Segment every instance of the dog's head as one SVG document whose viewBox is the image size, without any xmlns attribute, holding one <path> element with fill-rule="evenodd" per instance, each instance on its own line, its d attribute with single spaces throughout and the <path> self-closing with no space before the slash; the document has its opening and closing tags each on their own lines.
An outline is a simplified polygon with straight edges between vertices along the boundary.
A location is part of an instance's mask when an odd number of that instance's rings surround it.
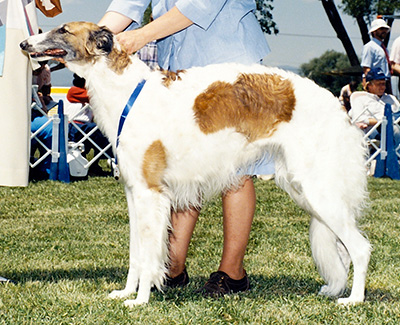
<svg viewBox="0 0 400 325">
<path fill-rule="evenodd" d="M 79 61 L 94 62 L 99 56 L 107 56 L 112 52 L 114 45 L 114 39 L 111 31 L 104 27 L 100 27 L 94 23 L 84 22 L 72 22 L 63 25 L 48 32 L 30 37 L 26 40 L 20 43 L 21 49 L 29 53 L 33 57 L 41 60 L 56 59 L 66 63 L 70 62 Z"/>
</svg>

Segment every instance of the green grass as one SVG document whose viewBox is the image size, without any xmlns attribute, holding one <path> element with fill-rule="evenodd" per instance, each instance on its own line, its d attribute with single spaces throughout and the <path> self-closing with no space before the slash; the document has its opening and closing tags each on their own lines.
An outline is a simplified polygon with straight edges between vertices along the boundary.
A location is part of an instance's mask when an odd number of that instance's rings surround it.
<svg viewBox="0 0 400 325">
<path fill-rule="evenodd" d="M 218 266 L 222 245 L 222 219 L 220 198 L 204 205 L 190 248 L 187 266 L 192 281 L 187 288 L 169 291 L 164 294 L 152 292 L 149 304 L 129 309 L 123 306 L 122 300 L 111 300 L 106 297 L 110 291 L 124 287 L 128 269 L 128 226 L 127 209 L 122 186 L 111 178 L 94 178 L 69 184 L 47 181 L 32 183 L 26 188 L 0 188 L 0 275 L 15 280 L 16 284 L 0 284 L 0 324 L 147 324 L 243 324 L 247 323 L 290 324 L 400 324 L 400 183 L 386 179 L 370 179 L 371 204 L 360 224 L 372 243 L 373 249 L 367 282 L 366 303 L 354 306 L 339 306 L 333 300 L 317 295 L 322 280 L 316 270 L 311 257 L 308 238 L 309 216 L 295 205 L 285 193 L 276 187 L 273 181 L 256 181 L 257 209 L 245 262 L 252 286 L 251 292 L 216 300 L 203 298 L 194 292 Z"/>
</svg>

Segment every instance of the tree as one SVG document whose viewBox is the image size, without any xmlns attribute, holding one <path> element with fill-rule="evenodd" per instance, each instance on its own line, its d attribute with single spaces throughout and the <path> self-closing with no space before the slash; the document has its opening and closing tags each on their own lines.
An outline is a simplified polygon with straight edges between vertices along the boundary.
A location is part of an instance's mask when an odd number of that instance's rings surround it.
<svg viewBox="0 0 400 325">
<path fill-rule="evenodd" d="M 368 42 L 370 38 L 367 25 L 371 20 L 375 19 L 377 15 L 393 15 L 400 7 L 400 0 L 342 0 L 343 5 L 342 6 L 345 13 L 355 18 L 359 27 L 362 38 L 364 44 Z M 390 27 L 393 23 L 393 18 L 388 18 L 387 22 Z M 387 45 L 390 36 L 388 36 L 385 41 L 386 45 Z"/>
<path fill-rule="evenodd" d="M 342 4 L 340 7 L 343 11 L 345 13 L 355 18 L 359 27 L 360 32 L 364 44 L 370 41 L 370 36 L 368 33 L 368 24 L 378 15 L 387 15 L 389 16 L 395 14 L 400 7 L 400 0 L 342 0 Z M 321 0 L 323 6 L 332 26 L 335 30 L 339 39 L 341 40 L 352 66 L 356 66 L 360 64 L 354 59 L 354 48 L 343 25 L 335 4 L 334 0 Z M 390 27 L 393 22 L 393 18 L 389 18 L 387 21 Z M 388 44 L 390 33 L 385 41 L 386 45 Z"/>
<path fill-rule="evenodd" d="M 272 5 L 273 0 L 256 0 L 256 7 L 257 5 L 256 15 L 259 22 L 263 31 L 268 34 L 272 34 L 272 33 L 276 34 L 279 32 L 278 28 L 276 24 L 273 20 L 272 11 L 274 7 Z"/>
<path fill-rule="evenodd" d="M 367 23 L 370 22 L 371 18 L 373 14 L 372 9 L 372 0 L 342 0 L 343 6 L 342 6 L 344 13 L 345 13 L 355 18 L 359 27 L 363 42 L 365 44 L 370 41 L 370 37 L 368 33 L 368 28 Z"/>
<path fill-rule="evenodd" d="M 331 91 L 334 95 L 338 96 L 342 87 L 351 81 L 353 77 L 349 76 L 333 75 L 331 71 L 337 71 L 349 69 L 350 65 L 346 54 L 337 52 L 332 50 L 327 51 L 318 58 L 313 58 L 310 62 L 302 64 L 300 67 L 300 74 L 311 79 L 316 82 L 319 86 L 323 87 Z"/>
<path fill-rule="evenodd" d="M 360 64 L 357 56 L 351 41 L 343 24 L 335 4 L 333 0 L 321 0 L 325 11 L 332 26 L 336 32 L 337 36 L 341 41 L 347 54 L 348 58 L 350 62 L 351 66 L 359 66 Z"/>
</svg>

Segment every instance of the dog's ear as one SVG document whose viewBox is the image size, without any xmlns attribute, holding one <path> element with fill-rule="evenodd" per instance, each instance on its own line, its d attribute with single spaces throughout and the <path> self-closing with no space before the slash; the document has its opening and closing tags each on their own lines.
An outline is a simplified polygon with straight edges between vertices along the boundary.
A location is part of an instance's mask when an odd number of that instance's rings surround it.
<svg viewBox="0 0 400 325">
<path fill-rule="evenodd" d="M 107 54 L 111 52 L 113 48 L 114 43 L 113 39 L 113 35 L 111 31 L 105 27 L 101 27 L 99 30 L 93 31 L 89 34 L 89 40 L 87 49 L 89 53 L 94 54 L 99 52 L 107 53 Z M 90 44 L 91 46 L 88 45 Z"/>
</svg>

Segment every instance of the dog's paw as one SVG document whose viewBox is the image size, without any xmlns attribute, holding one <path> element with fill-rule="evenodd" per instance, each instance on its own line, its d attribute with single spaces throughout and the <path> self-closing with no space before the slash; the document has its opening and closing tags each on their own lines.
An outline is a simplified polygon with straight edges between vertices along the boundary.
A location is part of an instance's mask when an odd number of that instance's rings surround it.
<svg viewBox="0 0 400 325">
<path fill-rule="evenodd" d="M 336 296 L 335 295 L 332 291 L 332 287 L 331 289 L 328 285 L 324 285 L 320 288 L 319 295 L 325 296 L 328 297 Z"/>
<path fill-rule="evenodd" d="M 338 297 L 343 294 L 344 290 L 344 289 L 332 286 L 327 285 L 323 285 L 320 290 L 318 294 L 322 296 L 331 297 L 331 298 Z"/>
<path fill-rule="evenodd" d="M 327 294 L 329 290 L 329 287 L 327 285 L 323 285 L 320 289 L 320 290 L 318 294 L 321 295 L 326 296 L 329 294 Z"/>
<path fill-rule="evenodd" d="M 124 301 L 124 305 L 130 308 L 134 307 L 134 306 L 148 303 L 148 300 L 132 299 L 130 300 L 128 300 Z"/>
<path fill-rule="evenodd" d="M 120 299 L 128 297 L 128 296 L 134 292 L 129 291 L 125 289 L 123 290 L 115 290 L 111 292 L 108 296 L 109 298 L 114 299 Z"/>
<path fill-rule="evenodd" d="M 339 298 L 338 300 L 338 304 L 343 305 L 352 305 L 359 304 L 364 302 L 364 297 L 360 298 L 359 297 L 355 298 L 351 297 L 345 298 Z"/>
</svg>

